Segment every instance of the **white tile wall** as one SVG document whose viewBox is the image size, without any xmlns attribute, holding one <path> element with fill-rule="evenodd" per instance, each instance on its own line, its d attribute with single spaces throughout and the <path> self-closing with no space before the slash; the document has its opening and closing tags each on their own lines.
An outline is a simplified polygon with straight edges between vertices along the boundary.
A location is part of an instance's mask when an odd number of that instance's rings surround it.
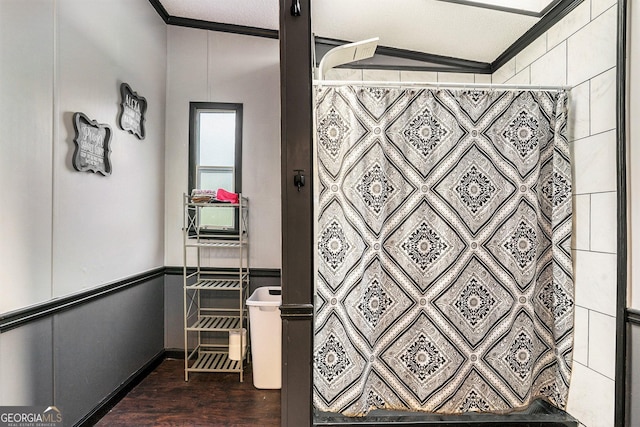
<svg viewBox="0 0 640 427">
<path fill-rule="evenodd" d="M 491 83 L 491 75 L 489 74 L 475 74 L 475 83 L 482 84 Z"/>
<path fill-rule="evenodd" d="M 515 58 L 513 58 L 505 64 L 492 75 L 492 82 L 497 84 L 501 84 L 515 75 L 516 71 Z"/>
<path fill-rule="evenodd" d="M 615 385 L 614 381 L 579 363 L 574 362 L 573 367 L 572 384 L 570 389 L 568 406 L 567 408 L 568 412 L 580 421 L 586 427 L 614 427 L 614 391 Z"/>
<path fill-rule="evenodd" d="M 591 195 L 590 213 L 591 215 L 590 222 L 590 248 L 592 251 L 613 253 L 617 253 L 617 238 L 616 234 L 617 222 L 617 196 L 616 192 L 595 193 Z"/>
<path fill-rule="evenodd" d="M 437 82 L 437 72 L 412 71 L 400 71 L 400 80 L 404 82 Z"/>
<path fill-rule="evenodd" d="M 616 301 L 616 256 L 612 254 L 601 253 L 586 251 L 574 251 L 574 280 L 576 285 L 575 292 L 575 301 L 577 305 L 596 311 L 610 315 L 615 317 Z"/>
<path fill-rule="evenodd" d="M 327 80 L 346 80 L 359 81 L 363 80 L 363 75 L 362 70 L 358 69 L 340 68 L 334 68 L 327 71 L 324 78 Z"/>
<path fill-rule="evenodd" d="M 474 83 L 474 74 L 466 73 L 442 73 L 438 72 L 438 82 L 445 83 Z"/>
<path fill-rule="evenodd" d="M 547 33 L 548 39 L 547 37 L 548 48 L 550 49 L 566 39 L 581 28 L 589 23 L 590 19 L 590 0 L 586 0 L 562 20 L 551 28 Z"/>
<path fill-rule="evenodd" d="M 577 306 L 575 309 L 575 321 L 574 344 L 574 360 L 584 365 L 588 364 L 589 334 L 589 310 L 585 308 Z"/>
<path fill-rule="evenodd" d="M 555 85 L 562 86 L 566 85 L 566 42 L 562 42 L 547 53 L 538 57 L 531 65 L 531 84 L 536 85 Z"/>
<path fill-rule="evenodd" d="M 583 138 L 589 135 L 590 129 L 590 85 L 588 81 L 580 85 L 574 86 L 570 93 L 568 105 L 569 111 L 568 134 L 569 140 L 573 140 Z"/>
<path fill-rule="evenodd" d="M 616 191 L 616 176 L 617 172 L 616 163 L 616 134 L 615 130 L 606 132 L 571 142 L 571 148 L 573 159 L 574 179 L 573 186 L 574 194 L 581 194 Z"/>
<path fill-rule="evenodd" d="M 396 81 L 396 82 L 400 80 L 400 71 L 396 70 L 370 70 L 364 69 L 366 70 L 362 70 L 362 74 L 363 80 L 368 81 Z"/>
<path fill-rule="evenodd" d="M 379 81 L 422 82 L 433 83 L 492 83 L 492 76 L 488 74 L 455 73 L 420 71 L 376 70 L 340 68 L 328 70 L 326 76 L 326 80 Z"/>
<path fill-rule="evenodd" d="M 616 128 L 616 68 L 613 68 L 591 79 L 590 92 L 590 107 L 592 119 L 590 123 L 591 135 Z"/>
<path fill-rule="evenodd" d="M 616 324 L 615 317 L 610 316 L 594 311 L 589 311 L 589 340 L 588 367 L 600 373 L 613 380 L 615 376 L 616 332 Z"/>
<path fill-rule="evenodd" d="M 568 39 L 567 58 L 567 82 L 572 85 L 578 84 L 616 66 L 617 40 L 617 35 L 615 30 L 617 25 L 617 9 L 613 6 Z"/>
<path fill-rule="evenodd" d="M 509 79 L 505 82 L 506 84 L 521 85 L 528 85 L 531 83 L 530 74 L 530 69 L 531 68 L 527 67 Z"/>
<path fill-rule="evenodd" d="M 608 9 L 612 6 L 616 5 L 616 0 L 591 0 L 591 13 L 592 19 L 596 17 Z"/>
<path fill-rule="evenodd" d="M 590 231 L 591 217 L 590 213 L 591 203 L 591 195 L 586 194 L 584 195 L 578 195 L 573 198 L 574 203 L 573 208 L 574 224 L 572 248 L 580 250 L 590 250 Z"/>
<path fill-rule="evenodd" d="M 516 72 L 519 72 L 529 65 L 535 60 L 543 55 L 547 52 L 547 39 L 546 33 L 537 39 L 516 55 Z"/>
</svg>

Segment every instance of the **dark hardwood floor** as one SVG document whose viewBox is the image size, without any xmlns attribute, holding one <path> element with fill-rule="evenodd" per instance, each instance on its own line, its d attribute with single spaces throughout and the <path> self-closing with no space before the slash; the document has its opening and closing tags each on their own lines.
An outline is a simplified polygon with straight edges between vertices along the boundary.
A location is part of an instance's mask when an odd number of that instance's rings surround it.
<svg viewBox="0 0 640 427">
<path fill-rule="evenodd" d="M 184 360 L 166 359 L 95 425 L 102 427 L 125 426 L 256 426 L 264 427 L 280 426 L 280 390 L 261 390 L 254 388 L 250 367 L 245 371 L 244 382 L 240 383 L 238 374 L 215 373 L 191 373 L 188 383 L 184 381 Z"/>
</svg>

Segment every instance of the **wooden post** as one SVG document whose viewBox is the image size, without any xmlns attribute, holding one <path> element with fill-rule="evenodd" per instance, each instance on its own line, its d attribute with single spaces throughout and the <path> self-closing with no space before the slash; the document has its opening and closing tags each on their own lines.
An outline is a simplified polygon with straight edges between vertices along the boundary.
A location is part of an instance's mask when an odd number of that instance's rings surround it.
<svg viewBox="0 0 640 427">
<path fill-rule="evenodd" d="M 312 355 L 313 333 L 313 226 L 312 83 L 312 73 L 310 0 L 280 0 L 280 33 L 281 107 L 282 217 L 282 284 L 283 288 L 281 312 L 283 324 L 282 349 L 282 387 L 281 402 L 282 426 L 301 427 L 312 425 Z M 305 177 L 303 186 L 294 186 L 294 176 L 299 173 Z M 298 17 L 291 10 L 299 7 Z"/>
</svg>

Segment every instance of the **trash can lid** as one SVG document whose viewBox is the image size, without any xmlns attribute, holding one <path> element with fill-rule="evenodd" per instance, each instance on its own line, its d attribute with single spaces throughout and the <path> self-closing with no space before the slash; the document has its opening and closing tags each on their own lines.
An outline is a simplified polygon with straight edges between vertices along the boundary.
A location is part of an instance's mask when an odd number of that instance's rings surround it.
<svg viewBox="0 0 640 427">
<path fill-rule="evenodd" d="M 257 288 L 247 300 L 246 303 L 249 306 L 277 306 L 281 305 L 282 296 L 281 295 L 281 286 L 266 286 Z"/>
</svg>

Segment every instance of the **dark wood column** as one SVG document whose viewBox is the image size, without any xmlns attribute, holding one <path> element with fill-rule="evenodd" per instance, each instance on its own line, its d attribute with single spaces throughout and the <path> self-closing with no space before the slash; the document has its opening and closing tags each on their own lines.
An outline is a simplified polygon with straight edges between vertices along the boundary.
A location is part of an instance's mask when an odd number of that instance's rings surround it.
<svg viewBox="0 0 640 427">
<path fill-rule="evenodd" d="M 311 426 L 312 422 L 312 392 L 313 276 L 313 208 L 312 114 L 311 31 L 310 0 L 280 0 L 280 33 L 281 106 L 282 222 L 282 282 L 283 290 L 281 311 L 283 324 L 282 349 L 282 426 L 297 427 Z M 299 188 L 293 184 L 298 170 L 305 178 L 304 186 Z M 293 3 L 299 6 L 299 17 L 292 13 Z"/>
</svg>

